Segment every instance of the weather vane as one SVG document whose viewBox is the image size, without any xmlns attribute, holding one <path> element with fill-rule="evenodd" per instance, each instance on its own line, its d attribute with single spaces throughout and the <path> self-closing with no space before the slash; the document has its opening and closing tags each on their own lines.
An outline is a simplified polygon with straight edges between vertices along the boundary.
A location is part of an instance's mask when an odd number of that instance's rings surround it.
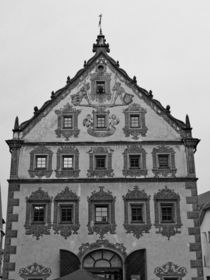
<svg viewBox="0 0 210 280">
<path fill-rule="evenodd" d="M 101 28 L 102 20 L 102 14 L 100 14 L 99 17 L 99 24 L 100 30 L 100 34 L 102 34 L 102 26 Z"/>
</svg>

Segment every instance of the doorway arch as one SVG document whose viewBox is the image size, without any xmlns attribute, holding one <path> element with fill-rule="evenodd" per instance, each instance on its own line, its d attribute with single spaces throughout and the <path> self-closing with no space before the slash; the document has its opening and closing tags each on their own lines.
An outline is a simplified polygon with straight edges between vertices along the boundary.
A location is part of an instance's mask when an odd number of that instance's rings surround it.
<svg viewBox="0 0 210 280">
<path fill-rule="evenodd" d="M 146 280 L 146 249 L 141 249 L 133 252 L 128 255 L 125 261 L 126 279 L 127 280 L 131 280 L 133 275 L 137 276 L 137 279 L 144 280 Z"/>
<path fill-rule="evenodd" d="M 104 278 L 106 279 L 115 280 L 121 280 L 123 279 L 122 274 L 123 276 L 123 262 L 121 258 L 117 253 L 107 249 L 101 249 L 97 250 L 94 250 L 89 253 L 83 258 L 82 267 L 87 270 L 94 274 Z"/>
</svg>

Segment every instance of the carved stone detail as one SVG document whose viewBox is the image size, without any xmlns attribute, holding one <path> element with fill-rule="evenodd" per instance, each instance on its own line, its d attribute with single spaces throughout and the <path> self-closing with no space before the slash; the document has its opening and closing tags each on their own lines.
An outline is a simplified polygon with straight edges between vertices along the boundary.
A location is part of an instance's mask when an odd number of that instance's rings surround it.
<svg viewBox="0 0 210 280">
<path fill-rule="evenodd" d="M 32 193 L 30 197 L 26 197 L 26 219 L 25 223 L 26 235 L 32 235 L 36 237 L 36 239 L 39 239 L 40 237 L 41 236 L 50 234 L 51 222 L 51 204 L 52 198 L 49 197 L 48 193 L 39 188 L 38 190 Z M 45 215 L 46 219 L 45 219 L 44 223 L 33 223 L 32 217 L 33 209 L 33 205 L 40 204 L 40 203 L 45 205 L 46 209 L 44 210 L 46 211 Z"/>
<path fill-rule="evenodd" d="M 146 194 L 144 190 L 139 190 L 138 186 L 134 186 L 133 190 L 128 190 L 128 192 L 124 197 L 123 195 L 124 205 L 124 214 L 125 218 L 124 225 L 125 228 L 127 233 L 133 233 L 134 236 L 139 239 L 143 234 L 145 231 L 145 233 L 149 233 L 150 228 L 151 230 L 150 210 L 150 206 L 149 202 L 150 200 L 150 196 Z M 143 223 L 134 224 L 130 223 L 129 210 L 130 203 L 136 203 L 143 204 L 144 209 L 145 213 L 145 219 Z"/>
<path fill-rule="evenodd" d="M 168 189 L 166 185 L 165 188 L 161 190 L 159 190 L 159 192 L 154 195 L 155 219 L 155 226 L 158 230 L 157 232 L 170 239 L 170 237 L 178 233 L 181 233 L 180 229 L 182 225 L 181 221 L 180 210 L 180 196 L 172 190 Z M 173 223 L 163 223 L 161 222 L 160 213 L 160 206 L 161 202 L 165 202 L 174 203 L 175 209 L 174 217 L 175 219 Z"/>
<path fill-rule="evenodd" d="M 126 247 L 122 244 L 124 243 L 114 243 L 116 244 L 111 243 L 107 240 L 98 240 L 94 243 L 83 243 L 79 248 L 79 250 L 78 257 L 81 258 L 87 254 L 88 253 L 96 249 L 104 248 L 113 250 L 117 252 L 125 257 L 127 256 L 126 249 Z"/>
<path fill-rule="evenodd" d="M 148 128 L 146 127 L 145 120 L 146 109 L 142 108 L 139 104 L 133 103 L 128 108 L 124 110 L 125 118 L 125 126 L 123 129 L 126 138 L 127 137 L 132 136 L 135 140 L 139 139 L 139 135 L 144 136 L 146 135 Z M 140 119 L 140 127 L 138 128 L 134 128 L 130 126 L 130 116 L 133 114 L 138 114 Z"/>
<path fill-rule="evenodd" d="M 99 235 L 102 240 L 103 236 L 109 232 L 109 233 L 114 234 L 115 232 L 116 227 L 115 218 L 115 203 L 116 197 L 113 197 L 111 192 L 109 191 L 105 192 L 103 187 L 99 187 L 99 191 L 93 191 L 91 197 L 88 197 L 88 222 L 87 226 L 88 228 L 89 234 L 93 234 L 94 232 Z M 108 206 L 109 210 L 108 209 L 109 214 L 109 218 L 107 223 L 103 224 L 99 224 L 95 223 L 95 205 L 100 204 L 102 203 L 103 205 L 105 204 Z"/>
<path fill-rule="evenodd" d="M 61 177 L 78 177 L 79 175 L 80 170 L 79 169 L 79 152 L 77 148 L 70 146 L 65 146 L 63 147 L 58 149 L 57 154 L 57 169 L 55 170 L 56 174 L 56 177 L 60 178 Z M 62 165 L 62 156 L 70 156 L 68 155 L 73 156 L 73 168 L 69 169 L 64 169 Z"/>
<path fill-rule="evenodd" d="M 164 146 L 159 146 L 158 148 L 154 148 L 152 152 L 153 162 L 153 170 L 152 170 L 155 175 L 155 177 L 158 177 L 159 175 L 166 176 L 166 177 L 170 175 L 170 176 L 175 177 L 176 172 L 177 170 L 175 166 L 175 152 L 172 148 Z M 158 163 L 158 154 L 168 154 L 169 156 L 169 168 L 165 169 L 159 168 Z"/>
<path fill-rule="evenodd" d="M 128 146 L 123 153 L 124 159 L 124 167 L 123 172 L 122 170 L 124 176 L 129 176 L 134 177 L 141 176 L 145 176 L 147 175 L 146 162 L 146 153 L 144 149 L 139 145 L 135 144 L 131 144 L 133 145 Z M 140 155 L 140 168 L 130 168 L 129 165 L 129 155 L 133 155 L 132 154 L 136 155 Z"/>
<path fill-rule="evenodd" d="M 160 267 L 156 267 L 154 271 L 154 274 L 159 278 L 162 280 L 166 279 L 163 277 L 177 277 L 181 280 L 182 278 L 186 276 L 187 272 L 187 270 L 186 268 L 175 264 L 171 262 L 167 262 L 167 263 Z"/>
<path fill-rule="evenodd" d="M 73 234 L 78 234 L 78 230 L 80 226 L 79 221 L 79 197 L 71 190 L 67 187 L 64 190 L 57 194 L 54 200 L 54 219 L 53 226 L 54 232 L 55 234 L 59 234 L 65 238 L 66 240 L 68 236 L 69 236 Z M 62 204 L 71 204 L 73 208 L 73 223 L 71 224 L 64 224 L 60 222 L 59 215 L 59 205 Z"/>
<path fill-rule="evenodd" d="M 109 177 L 113 177 L 114 175 L 112 167 L 112 154 L 113 150 L 107 147 L 102 147 L 98 146 L 100 147 L 92 147 L 90 151 L 89 149 L 89 168 L 87 174 L 88 177 L 105 177 L 105 176 Z M 106 157 L 106 168 L 102 169 L 96 169 L 95 162 L 95 156 L 97 155 L 105 155 Z"/>
<path fill-rule="evenodd" d="M 87 127 L 87 131 L 89 135 L 96 137 L 105 137 L 110 136 L 114 134 L 116 130 L 115 126 L 118 125 L 119 121 L 120 121 L 118 117 L 115 114 L 109 115 L 110 111 L 105 111 L 105 108 L 103 107 L 98 107 L 96 111 L 93 110 L 92 112 L 93 116 L 92 117 L 89 113 L 83 121 L 83 125 Z M 105 127 L 103 128 L 98 128 L 97 125 L 97 115 L 103 115 L 105 118 Z"/>
<path fill-rule="evenodd" d="M 29 276 L 31 279 L 32 277 L 41 278 L 44 280 L 46 280 L 49 276 L 50 278 L 51 273 L 51 269 L 43 266 L 36 263 L 33 263 L 33 264 L 19 270 L 19 276 L 25 280 L 27 280 Z"/>
<path fill-rule="evenodd" d="M 48 178 L 50 177 L 53 171 L 52 168 L 52 158 L 53 152 L 44 146 L 38 146 L 38 147 L 31 151 L 30 154 L 30 169 L 28 170 L 29 174 L 32 178 L 36 176 L 40 178 L 41 177 L 45 176 Z M 43 155 L 47 157 L 46 162 L 46 168 L 42 169 L 40 169 L 36 168 L 36 156 L 39 156 L 37 155 L 43 156 Z"/>
<path fill-rule="evenodd" d="M 62 109 L 54 111 L 57 115 L 58 119 L 58 127 L 55 131 L 55 132 L 58 138 L 59 137 L 63 136 L 65 139 L 65 140 L 69 140 L 70 137 L 75 136 L 73 137 L 78 137 L 80 131 L 78 128 L 78 116 L 81 111 L 74 108 L 68 102 Z M 71 116 L 72 118 L 72 128 L 63 128 L 63 117 L 65 116 Z"/>
</svg>

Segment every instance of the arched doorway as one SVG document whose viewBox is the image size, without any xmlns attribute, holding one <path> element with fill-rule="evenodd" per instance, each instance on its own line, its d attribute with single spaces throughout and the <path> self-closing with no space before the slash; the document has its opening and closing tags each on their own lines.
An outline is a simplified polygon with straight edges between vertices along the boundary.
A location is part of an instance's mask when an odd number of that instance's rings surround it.
<svg viewBox="0 0 210 280">
<path fill-rule="evenodd" d="M 142 250 L 137 250 L 128 255 L 125 261 L 126 276 L 126 280 L 138 279 L 141 280 L 146 280 L 146 250 L 144 249 L 140 249 Z"/>
<path fill-rule="evenodd" d="M 80 267 L 80 261 L 78 257 L 73 253 L 67 250 L 60 249 L 60 277 L 67 275 L 79 269 Z"/>
<path fill-rule="evenodd" d="M 106 279 L 115 280 L 122 280 L 122 260 L 119 255 L 114 252 L 110 250 L 103 249 L 97 250 L 91 252 L 83 258 L 83 268 L 89 271 L 94 274 L 104 278 Z"/>
</svg>

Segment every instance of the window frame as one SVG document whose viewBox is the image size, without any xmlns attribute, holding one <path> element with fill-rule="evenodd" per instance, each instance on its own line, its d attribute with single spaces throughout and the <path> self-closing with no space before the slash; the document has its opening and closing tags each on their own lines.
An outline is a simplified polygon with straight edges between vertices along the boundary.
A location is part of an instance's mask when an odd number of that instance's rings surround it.
<svg viewBox="0 0 210 280">
<path fill-rule="evenodd" d="M 96 154 L 94 157 L 94 164 L 95 170 L 106 170 L 107 168 L 107 155 L 105 154 Z M 99 163 L 98 160 L 101 159 L 99 160 L 103 159 L 104 161 L 104 166 L 100 167 L 98 163 Z"/>
<path fill-rule="evenodd" d="M 140 202 L 131 201 L 130 203 L 129 201 L 130 213 L 130 224 L 144 224 L 145 222 L 145 210 L 144 208 L 146 207 L 145 204 L 146 203 Z M 141 214 L 142 218 L 140 222 L 140 220 L 133 220 L 133 215 L 132 211 L 135 206 L 138 210 L 139 207 L 141 210 Z"/>
<path fill-rule="evenodd" d="M 70 155 L 67 155 L 63 154 L 62 157 L 62 169 L 65 170 L 69 170 L 74 169 L 74 155 L 68 154 Z M 71 167 L 65 167 L 65 158 L 68 159 L 72 158 L 70 159 L 72 159 L 71 163 Z"/>
<path fill-rule="evenodd" d="M 94 203 L 94 223 L 97 224 L 109 224 L 110 222 L 110 203 L 106 204 L 108 203 Z M 107 217 L 106 215 L 107 220 L 105 221 L 97 221 L 97 213 L 96 209 L 98 208 L 106 208 L 107 210 Z"/>
<path fill-rule="evenodd" d="M 68 113 L 70 114 L 66 114 L 62 115 L 62 129 L 66 130 L 70 129 L 68 130 L 73 130 L 74 128 L 74 114 Z M 65 119 L 67 119 L 67 118 L 71 119 L 71 126 L 66 126 L 65 123 Z"/>
<path fill-rule="evenodd" d="M 96 95 L 101 95 L 106 94 L 106 81 L 104 80 L 96 80 L 95 83 L 96 91 Z M 103 92 L 99 92 L 98 90 L 100 87 L 103 88 Z"/>
<path fill-rule="evenodd" d="M 35 156 L 35 169 L 38 170 L 46 170 L 48 165 L 48 155 L 40 154 L 41 155 L 37 154 Z M 43 167 L 38 167 L 38 159 L 45 159 L 45 166 Z"/>
<path fill-rule="evenodd" d="M 134 154 L 130 153 L 128 156 L 129 160 L 129 169 L 142 169 L 142 157 L 141 159 L 142 155 L 140 154 Z M 132 166 L 131 161 L 131 157 L 138 157 L 138 165 L 136 166 Z"/>
<path fill-rule="evenodd" d="M 170 168 L 171 158 L 170 159 L 171 154 L 169 153 L 157 153 L 157 155 L 158 169 L 161 170 L 170 169 L 171 167 Z M 165 166 L 161 166 L 160 161 L 160 157 L 162 156 L 167 156 L 167 166 L 163 167 Z"/>
<path fill-rule="evenodd" d="M 59 223 L 62 224 L 73 224 L 75 221 L 74 212 L 76 211 L 74 210 L 75 206 L 73 203 L 68 203 L 68 202 L 66 203 L 60 203 L 59 206 Z M 71 220 L 69 221 L 65 220 L 67 221 L 63 221 L 62 216 L 62 208 L 67 208 L 67 206 L 70 210 L 71 208 Z"/>
<path fill-rule="evenodd" d="M 137 129 L 141 128 L 141 124 L 140 115 L 141 117 L 140 113 L 129 113 L 129 125 L 130 129 Z M 135 118 L 138 117 L 138 122 L 137 120 L 138 125 L 137 126 L 133 125 L 132 117 L 133 118 Z M 133 122 L 136 123 L 136 121 Z"/>
<path fill-rule="evenodd" d="M 44 204 L 40 202 L 41 203 L 36 202 L 38 203 L 34 202 L 36 203 L 31 203 L 31 223 L 34 224 L 45 224 L 46 222 L 46 210 L 47 206 L 46 208 L 46 203 Z M 41 207 L 41 205 L 44 209 L 44 215 L 43 219 L 44 217 L 43 221 L 35 221 L 34 216 L 35 218 L 35 212 L 34 208 L 37 207 Z"/>
<path fill-rule="evenodd" d="M 176 202 L 174 201 L 159 201 L 159 205 L 160 209 L 159 211 L 160 215 L 160 220 L 161 224 L 175 224 L 177 222 L 176 215 Z M 167 206 L 171 206 L 172 212 L 171 214 L 172 218 L 173 219 L 166 221 L 168 220 L 163 220 L 163 209 L 164 205 L 165 207 Z"/>
</svg>

